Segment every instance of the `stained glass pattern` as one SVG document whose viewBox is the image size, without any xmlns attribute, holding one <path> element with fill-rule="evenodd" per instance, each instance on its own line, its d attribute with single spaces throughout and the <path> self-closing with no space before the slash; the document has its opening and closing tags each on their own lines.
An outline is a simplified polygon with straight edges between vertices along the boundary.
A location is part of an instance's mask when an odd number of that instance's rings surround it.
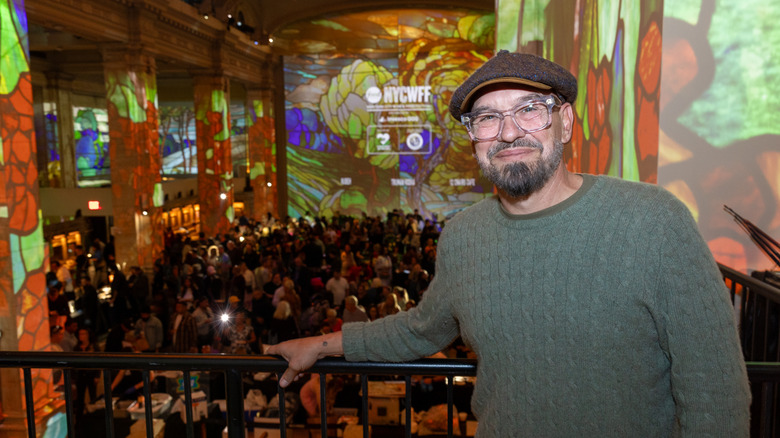
<svg viewBox="0 0 780 438">
<path fill-rule="evenodd" d="M 285 57 L 286 115 L 289 215 L 297 217 L 307 213 L 328 215 L 334 213 L 379 215 L 397 208 L 409 211 L 416 209 L 425 216 L 447 217 L 485 196 L 493 188 L 479 174 L 471 154 L 471 145 L 464 128 L 449 116 L 447 105 L 452 93 L 468 74 L 491 55 L 493 46 L 494 14 L 461 10 L 391 10 L 343 15 L 293 26 L 312 38 L 289 43 L 301 55 Z M 367 95 L 377 92 L 396 94 L 373 103 Z M 350 36 L 351 42 L 340 39 L 341 32 Z"/>
</svg>

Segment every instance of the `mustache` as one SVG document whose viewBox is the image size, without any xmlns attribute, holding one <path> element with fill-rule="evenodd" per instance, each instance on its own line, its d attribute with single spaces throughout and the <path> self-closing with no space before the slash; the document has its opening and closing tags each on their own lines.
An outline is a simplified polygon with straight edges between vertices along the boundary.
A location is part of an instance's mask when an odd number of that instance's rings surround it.
<svg viewBox="0 0 780 438">
<path fill-rule="evenodd" d="M 487 153 L 487 158 L 490 159 L 503 150 L 520 147 L 528 148 L 543 149 L 542 144 L 535 140 L 527 137 L 519 138 L 510 143 L 504 142 L 498 142 L 489 149 Z"/>
</svg>

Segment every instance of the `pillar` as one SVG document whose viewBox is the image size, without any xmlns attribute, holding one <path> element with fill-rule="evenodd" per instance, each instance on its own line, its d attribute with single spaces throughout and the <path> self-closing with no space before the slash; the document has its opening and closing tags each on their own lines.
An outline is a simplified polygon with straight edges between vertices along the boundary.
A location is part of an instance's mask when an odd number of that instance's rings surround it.
<svg viewBox="0 0 780 438">
<path fill-rule="evenodd" d="M 162 217 L 163 193 L 161 179 L 161 162 L 158 127 L 156 71 L 154 58 L 136 48 L 112 48 L 104 52 L 104 60 L 110 140 L 109 153 L 111 169 L 114 226 L 111 231 L 115 241 L 116 263 L 122 270 L 136 265 L 151 271 L 155 259 L 161 254 L 164 246 Z"/>
<path fill-rule="evenodd" d="M 234 219 L 233 203 L 234 197 L 232 161 L 230 135 L 229 94 L 229 81 L 226 77 L 216 74 L 199 74 L 194 76 L 194 93 L 196 120 L 196 137 L 198 164 L 198 190 L 200 206 L 200 229 L 208 237 L 225 233 L 229 230 Z"/>
<path fill-rule="evenodd" d="M 44 261 L 45 256 L 38 191 L 37 157 L 34 135 L 33 108 L 26 20 L 23 0 L 0 1 L 0 51 L 3 55 L 0 70 L 0 139 L 2 145 L 0 152 L 0 351 L 46 351 L 49 347 L 48 309 L 45 290 Z M 0 374 L 0 399 L 5 419 L 0 426 L 0 436 L 19 437 L 28 435 L 26 429 L 22 378 L 18 369 L 1 369 Z M 51 389 L 51 372 L 46 370 L 32 370 L 33 395 L 36 407 L 47 406 Z"/>
<path fill-rule="evenodd" d="M 272 95 L 272 90 L 266 87 L 247 90 L 247 114 L 249 173 L 253 194 L 253 216 L 255 220 L 262 220 L 268 212 L 275 213 L 276 209 L 276 203 L 275 132 Z"/>
<path fill-rule="evenodd" d="M 71 188 L 77 188 L 77 177 L 72 100 L 72 88 L 73 76 L 58 72 L 46 72 L 47 87 L 44 93 L 48 96 L 48 100 L 54 103 L 57 117 L 56 126 L 58 143 L 57 148 L 61 159 L 57 165 L 59 178 L 53 179 L 51 174 L 49 179 L 52 183 L 52 187 Z"/>
</svg>

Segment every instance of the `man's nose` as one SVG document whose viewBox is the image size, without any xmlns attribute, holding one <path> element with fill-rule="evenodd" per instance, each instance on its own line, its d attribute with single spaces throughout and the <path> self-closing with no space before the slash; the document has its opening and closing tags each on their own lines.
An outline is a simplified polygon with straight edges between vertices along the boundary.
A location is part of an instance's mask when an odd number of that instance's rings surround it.
<svg viewBox="0 0 780 438">
<path fill-rule="evenodd" d="M 502 123 L 501 132 L 499 139 L 504 142 L 511 143 L 517 139 L 525 136 L 525 132 L 518 127 L 516 123 L 511 116 L 505 115 L 501 122 Z"/>
</svg>

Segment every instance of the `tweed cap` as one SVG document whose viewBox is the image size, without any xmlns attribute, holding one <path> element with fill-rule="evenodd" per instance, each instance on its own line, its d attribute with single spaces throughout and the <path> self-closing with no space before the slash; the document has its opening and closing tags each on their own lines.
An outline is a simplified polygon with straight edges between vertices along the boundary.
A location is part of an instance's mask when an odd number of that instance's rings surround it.
<svg viewBox="0 0 780 438">
<path fill-rule="evenodd" d="M 453 94 L 449 107 L 451 115 L 459 121 L 462 113 L 470 111 L 473 101 L 477 98 L 479 90 L 489 85 L 499 83 L 511 83 L 525 85 L 542 90 L 550 90 L 561 98 L 563 102 L 573 103 L 577 96 L 577 82 L 575 77 L 566 69 L 558 64 L 533 54 L 511 53 L 505 50 L 501 50 L 473 73 Z"/>
</svg>

